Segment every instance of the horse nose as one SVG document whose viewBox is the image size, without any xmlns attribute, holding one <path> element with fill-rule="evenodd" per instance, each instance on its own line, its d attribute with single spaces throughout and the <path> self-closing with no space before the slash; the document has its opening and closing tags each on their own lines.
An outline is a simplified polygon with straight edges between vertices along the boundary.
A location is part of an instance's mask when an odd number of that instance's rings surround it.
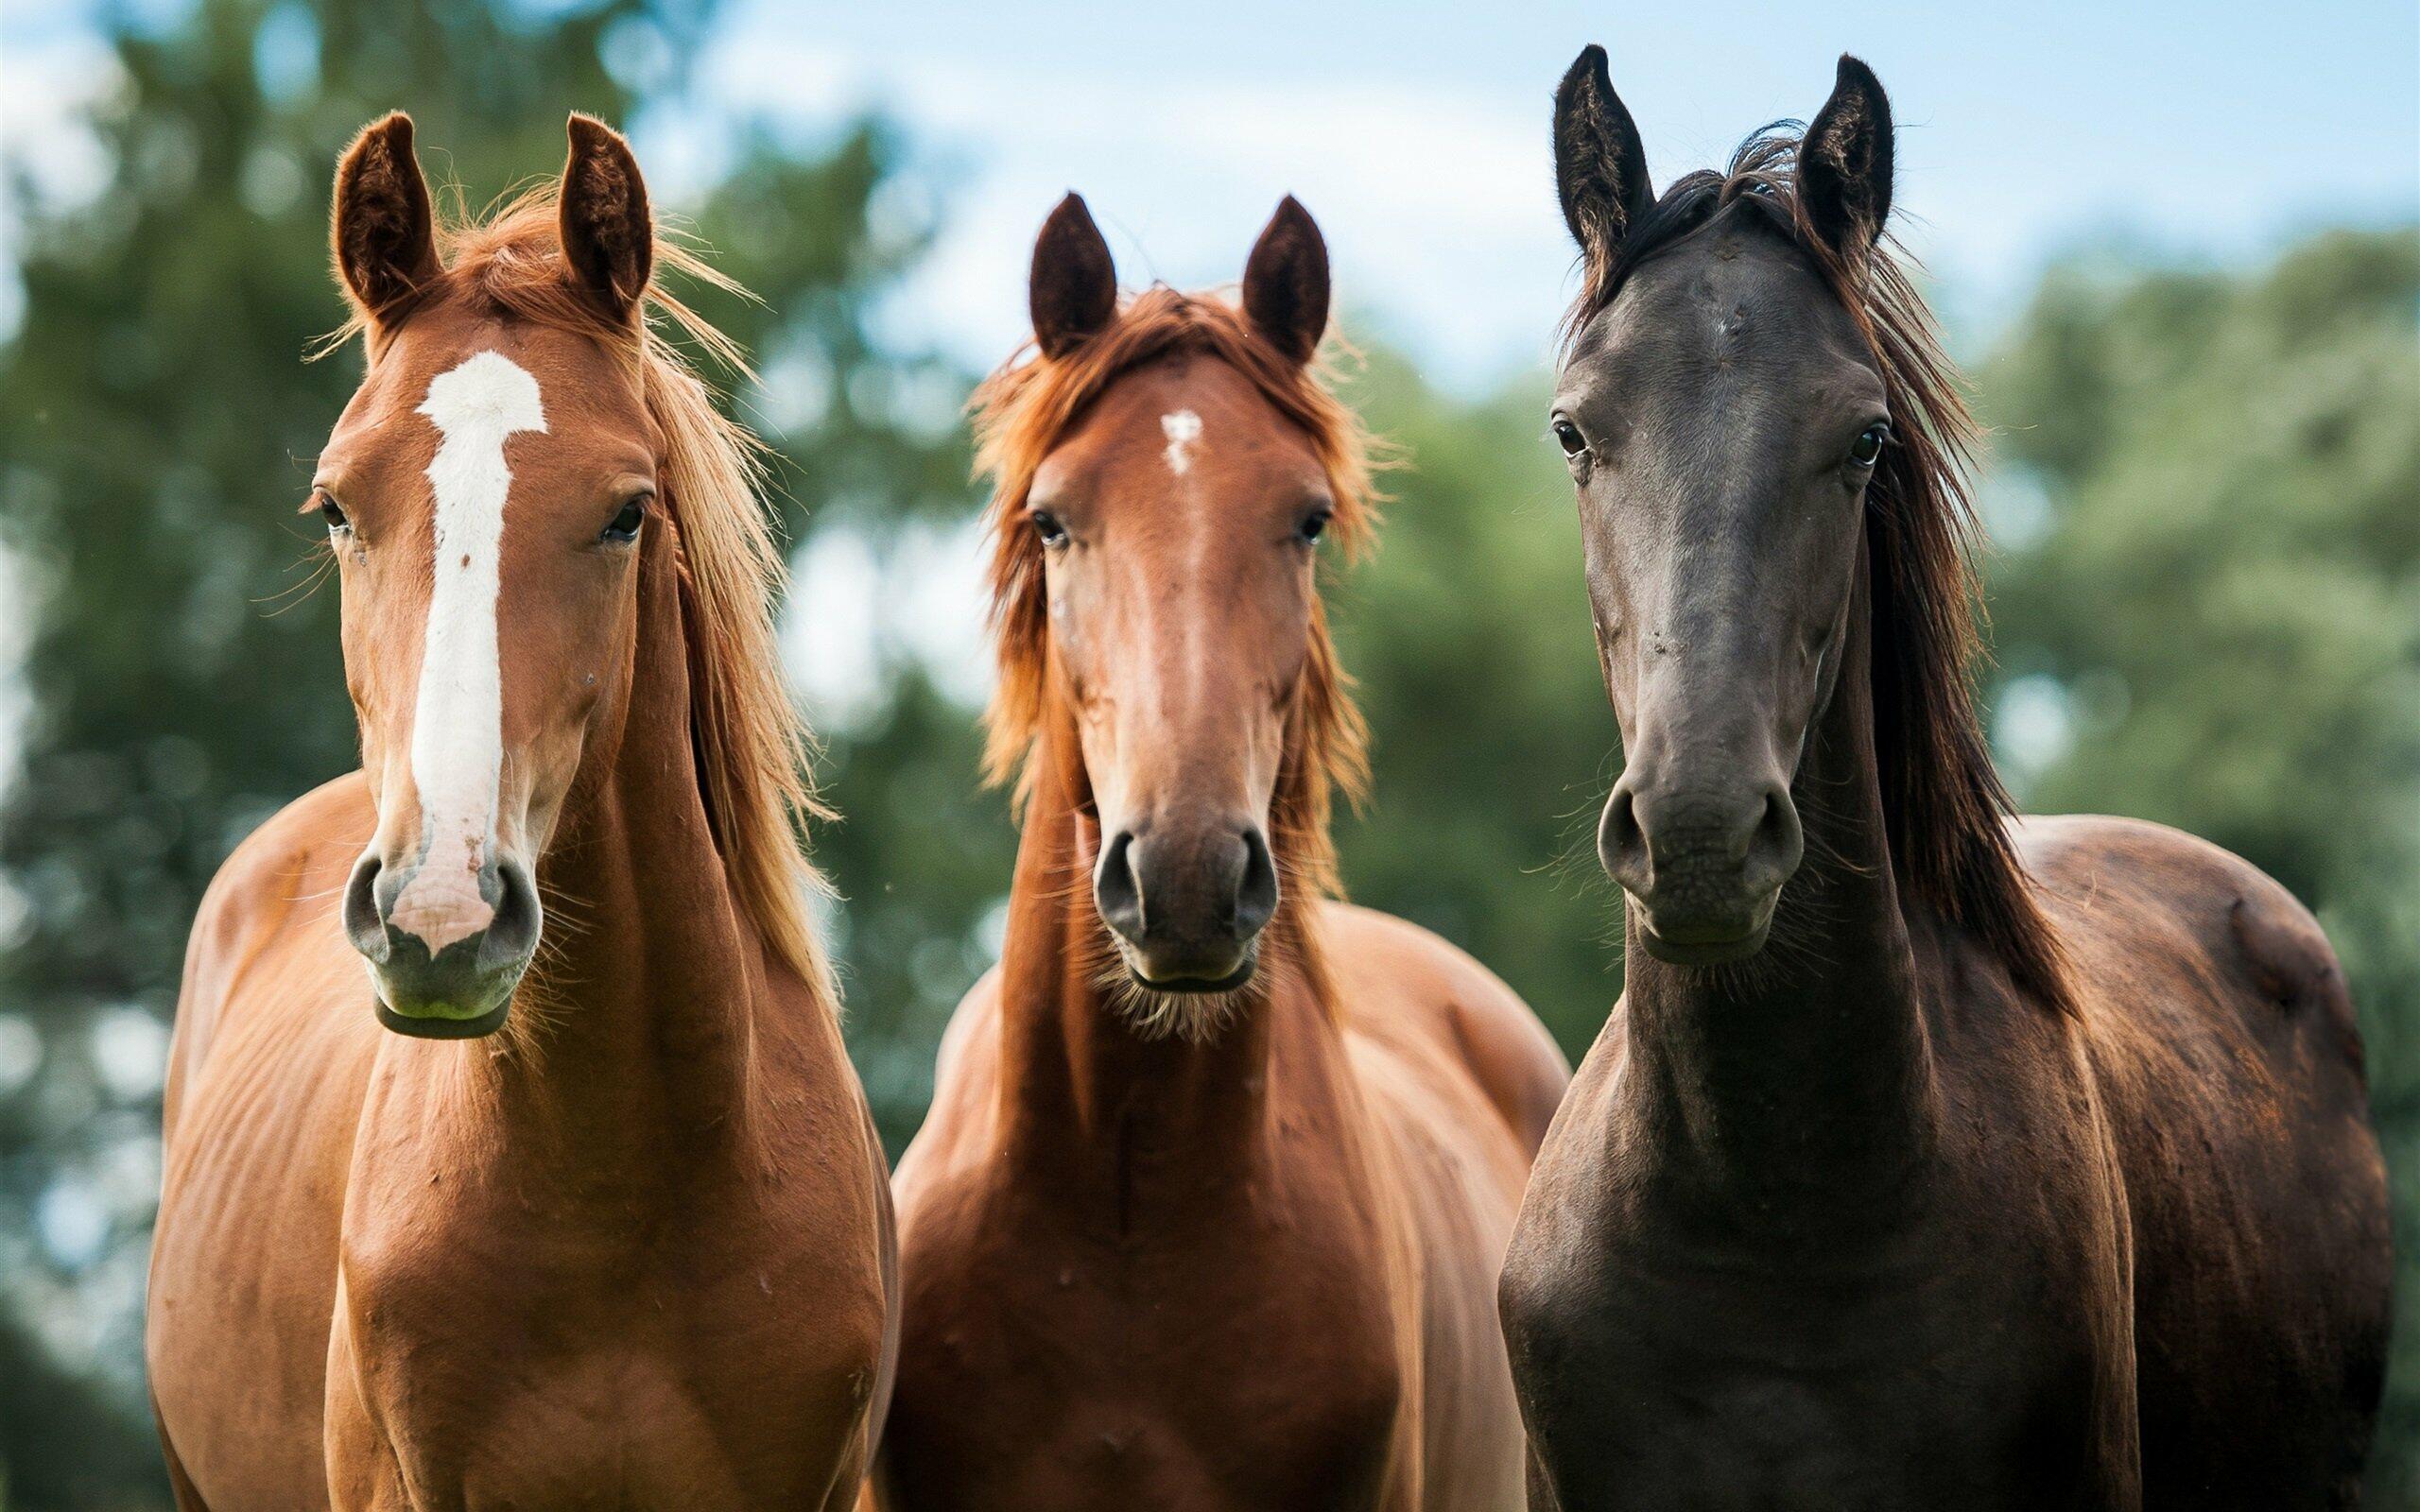
<svg viewBox="0 0 2420 1512">
<path fill-rule="evenodd" d="M 1121 831 L 1104 847 L 1097 868 L 1094 885 L 1097 906 L 1104 921 L 1122 938 L 1137 942 L 1146 935 L 1141 886 L 1132 870 L 1133 837 L 1131 832 Z"/>
<path fill-rule="evenodd" d="M 1758 946 L 1779 891 L 1797 868 L 1803 850 L 1803 834 L 1794 805 L 1784 784 L 1769 778 L 1720 788 L 1677 788 L 1634 769 L 1616 784 L 1600 822 L 1598 846 L 1605 869 L 1646 912 L 1650 945 L 1743 954 Z"/>
<path fill-rule="evenodd" d="M 1634 794 L 1627 779 L 1617 783 L 1608 800 L 1599 830 L 1599 852 L 1603 868 L 1628 894 L 1643 895 L 1651 885 L 1651 876 L 1644 833 L 1637 817 Z"/>
<path fill-rule="evenodd" d="M 435 898 L 414 884 L 412 870 L 388 867 L 374 849 L 356 863 L 344 893 L 341 915 L 348 937 L 369 964 L 378 999 L 380 1022 L 400 1032 L 429 1038 L 467 1038 L 493 1032 L 504 1022 L 512 993 L 536 949 L 544 919 L 528 867 L 510 856 L 482 867 L 474 883 Z"/>
<path fill-rule="evenodd" d="M 1280 886 L 1266 837 L 1258 824 L 1221 824 L 1197 833 L 1159 827 L 1148 831 L 1119 830 L 1103 848 L 1093 883 L 1099 916 L 1127 946 L 1131 965 L 1149 985 L 1172 990 L 1230 989 L 1249 977 L 1258 936 L 1277 909 Z"/>
</svg>

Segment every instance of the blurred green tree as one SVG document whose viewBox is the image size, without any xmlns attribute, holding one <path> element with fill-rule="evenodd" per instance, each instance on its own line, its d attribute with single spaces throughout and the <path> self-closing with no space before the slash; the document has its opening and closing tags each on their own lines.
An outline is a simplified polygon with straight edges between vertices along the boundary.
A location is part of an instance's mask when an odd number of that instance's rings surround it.
<svg viewBox="0 0 2420 1512">
<path fill-rule="evenodd" d="M 903 353 L 873 333 L 881 301 L 927 245 L 934 226 L 929 189 L 904 170 L 902 146 L 889 130 L 867 124 L 818 158 L 798 160 L 767 136 L 752 137 L 730 176 L 695 213 L 696 232 L 761 304 L 701 291 L 697 305 L 755 352 L 763 380 L 741 398 L 741 412 L 776 453 L 773 493 L 801 559 L 838 545 L 853 606 L 869 611 L 859 631 L 870 696 L 841 708 L 808 707 L 823 744 L 816 774 L 834 818 L 815 827 L 811 850 L 840 896 L 827 925 L 845 992 L 847 1034 L 885 1138 L 895 1157 L 915 1130 L 931 1093 L 931 1055 L 949 1010 L 989 960 L 980 922 L 1004 891 L 1014 849 L 1002 800 L 974 785 L 980 749 L 972 711 L 935 687 L 923 646 L 896 631 L 922 608 L 965 616 L 968 603 L 935 604 L 920 576 L 963 537 L 977 499 L 960 412 L 970 375 L 929 354 Z M 792 646 L 792 673 L 812 685 L 819 672 Z"/>
<path fill-rule="evenodd" d="M 16 570 L 9 613 L 30 617 L 23 677 L 30 701 L 20 772 L 0 808 L 0 1361 L 9 1362 L 0 1413 L 0 1502 L 29 1508 L 151 1504 L 164 1490 L 140 1413 L 139 1302 L 157 1169 L 157 1065 L 189 919 L 201 889 L 231 846 L 285 800 L 356 763 L 329 592 L 311 593 L 316 541 L 292 514 L 321 440 L 359 375 L 356 354 L 302 360 L 343 314 L 327 269 L 325 188 L 337 153 L 360 124 L 398 105 L 414 112 L 431 179 L 475 203 L 561 164 L 564 113 L 577 107 L 621 122 L 679 94 L 712 7 L 698 0 L 595 0 L 575 6 L 453 0 L 400 8 L 351 0 L 198 0 L 188 9 L 110 22 L 112 74 L 85 120 L 107 171 L 94 190 L 56 203 L 21 182 L 23 319 L 0 353 L 0 537 Z M 929 238 L 932 195 L 902 174 L 899 143 L 877 124 L 861 122 L 803 150 L 736 128 L 728 167 L 705 193 L 674 202 L 764 303 L 711 300 L 714 316 L 768 362 L 772 381 L 745 396 L 785 457 L 779 497 L 793 534 L 807 517 L 886 530 L 936 500 L 963 507 L 965 457 L 953 420 L 963 379 L 942 364 L 876 349 L 871 312 Z M 929 741 L 905 701 L 885 735 L 911 752 L 965 745 L 962 715 Z M 879 889 L 861 911 L 869 937 L 922 932 L 883 922 Z"/>
<path fill-rule="evenodd" d="M 2173 824 L 2251 858 L 2314 907 L 2344 961 L 2365 1030 L 2373 1103 L 2397 1195 L 2402 1316 L 2372 1486 L 2374 1506 L 2420 1506 L 2420 231 L 2321 233 L 2249 275 L 2076 264 L 2053 273 L 1997 357 L 1980 370 L 1984 415 L 1996 426 L 2000 473 L 1987 499 L 2006 557 L 1992 576 L 1999 648 L 1997 734 L 2029 808 L 2117 812 Z"/>
<path fill-rule="evenodd" d="M 1474 402 L 1436 392 L 1397 354 L 1376 348 L 1349 374 L 1344 391 L 1399 464 L 1379 475 L 1389 500 L 1372 558 L 1342 576 L 1330 600 L 1344 666 L 1356 677 L 1372 732 L 1374 781 L 1365 814 L 1339 824 L 1343 876 L 1356 901 L 1417 921 L 1462 946 L 1506 979 L 1542 1015 L 1574 1061 L 1594 1040 L 1619 990 L 1620 902 L 1595 857 L 1596 818 L 1617 764 L 1617 734 L 1594 660 L 1569 475 L 1547 438 L 1546 382 L 1528 378 Z"/>
</svg>

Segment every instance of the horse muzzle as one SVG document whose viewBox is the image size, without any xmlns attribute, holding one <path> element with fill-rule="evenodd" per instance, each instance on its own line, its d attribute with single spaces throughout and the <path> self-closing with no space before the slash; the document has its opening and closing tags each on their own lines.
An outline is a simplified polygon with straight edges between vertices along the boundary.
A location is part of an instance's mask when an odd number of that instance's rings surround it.
<svg viewBox="0 0 2420 1512">
<path fill-rule="evenodd" d="M 1803 856 L 1803 833 L 1788 790 L 1778 783 L 1753 784 L 1737 793 L 1696 791 L 1674 793 L 1631 782 L 1627 774 L 1609 799 L 1599 830 L 1600 859 L 1635 905 L 1641 943 L 1651 956 L 1676 965 L 1707 966 L 1746 958 L 1764 948 L 1780 894 Z"/>
<path fill-rule="evenodd" d="M 378 1022 L 392 1031 L 420 1038 L 460 1039 L 483 1037 L 503 1027 L 513 994 L 536 951 L 543 915 L 528 868 L 511 859 L 493 861 L 445 890 L 416 885 L 414 874 L 387 867 L 373 850 L 357 863 L 348 885 L 342 912 L 348 936 L 367 963 L 376 997 Z"/>
<path fill-rule="evenodd" d="M 1245 987 L 1256 970 L 1259 936 L 1276 910 L 1280 888 L 1267 841 L 1257 824 L 1238 823 L 1198 832 L 1119 830 L 1103 848 L 1094 881 L 1095 902 L 1137 985 L 1157 993 L 1222 993 Z"/>
</svg>

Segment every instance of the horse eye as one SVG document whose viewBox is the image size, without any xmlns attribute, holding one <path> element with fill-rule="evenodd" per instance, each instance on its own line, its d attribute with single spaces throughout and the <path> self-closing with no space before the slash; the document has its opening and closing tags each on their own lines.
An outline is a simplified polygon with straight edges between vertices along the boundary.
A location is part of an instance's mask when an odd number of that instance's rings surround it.
<svg viewBox="0 0 2420 1512">
<path fill-rule="evenodd" d="M 648 494 L 638 494 L 626 501 L 601 533 L 600 540 L 610 543 L 627 543 L 636 540 L 645 518 Z"/>
<path fill-rule="evenodd" d="M 1308 514 L 1299 527 L 1300 539 L 1306 543 L 1315 543 L 1320 541 L 1332 517 L 1332 512 L 1324 507 Z"/>
<path fill-rule="evenodd" d="M 320 490 L 317 494 L 318 508 L 332 534 L 350 529 L 349 518 L 333 495 L 324 490 Z"/>
<path fill-rule="evenodd" d="M 1586 440 L 1575 425 L 1566 419 L 1559 416 L 1552 420 L 1552 430 L 1556 439 L 1566 456 L 1576 456 L 1586 449 Z"/>
<path fill-rule="evenodd" d="M 1046 547 L 1055 548 L 1065 544 L 1069 538 L 1062 523 L 1054 516 L 1046 511 L 1034 510 L 1029 517 L 1036 534 Z"/>
<path fill-rule="evenodd" d="M 1858 467 L 1870 467 L 1875 463 L 1889 438 L 1889 427 L 1884 424 L 1876 424 L 1869 427 L 1858 437 L 1850 451 L 1850 460 Z"/>
</svg>

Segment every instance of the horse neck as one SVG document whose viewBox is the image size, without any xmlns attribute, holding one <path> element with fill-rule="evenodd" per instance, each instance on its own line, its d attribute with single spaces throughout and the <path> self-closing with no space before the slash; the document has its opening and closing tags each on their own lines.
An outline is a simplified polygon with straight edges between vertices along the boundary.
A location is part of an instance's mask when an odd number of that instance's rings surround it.
<svg viewBox="0 0 2420 1512">
<path fill-rule="evenodd" d="M 575 780 L 539 873 L 551 937 L 511 1010 L 528 1019 L 509 1053 L 490 1057 L 470 1046 L 493 1095 L 484 1100 L 495 1120 L 516 1126 L 507 1147 L 560 1156 L 580 1173 L 659 1170 L 744 1130 L 756 1005 L 766 994 L 766 956 L 757 932 L 738 905 L 705 811 L 690 729 L 690 665 L 672 541 L 662 532 L 649 541 L 639 593 L 637 641 L 628 710 L 616 737 L 595 742 Z"/>
<path fill-rule="evenodd" d="M 1037 750 L 1010 903 L 999 982 L 1004 1044 L 1001 1106 L 1005 1149 L 1054 1181 L 1125 1192 L 1136 1156 L 1174 1154 L 1183 1172 L 1250 1159 L 1264 1125 L 1276 1040 L 1317 1056 L 1333 1040 L 1298 962 L 1299 907 L 1288 905 L 1270 924 L 1257 988 L 1217 1034 L 1207 1039 L 1139 1035 L 1116 1000 L 1115 965 L 1089 885 L 1099 845 L 1098 823 L 1080 800 L 1084 781 L 1073 720 L 1063 715 L 1047 721 Z"/>
<path fill-rule="evenodd" d="M 1872 691 L 1871 594 L 1862 564 L 1853 593 L 1836 688 L 1811 728 L 1793 793 L 1806 830 L 1806 861 L 1786 890 L 1767 948 L 1749 962 L 1712 970 L 1664 964 L 1643 949 L 1634 912 L 1627 923 L 1626 1035 L 1633 1087 L 1630 1132 L 1658 1152 L 1657 1169 L 1689 1194 L 1722 1194 L 1724 1211 L 1819 1214 L 1828 1226 L 1890 1205 L 1927 1155 L 1934 1108 L 1931 1062 L 1910 922 L 1892 866 L 1881 788 Z"/>
</svg>

